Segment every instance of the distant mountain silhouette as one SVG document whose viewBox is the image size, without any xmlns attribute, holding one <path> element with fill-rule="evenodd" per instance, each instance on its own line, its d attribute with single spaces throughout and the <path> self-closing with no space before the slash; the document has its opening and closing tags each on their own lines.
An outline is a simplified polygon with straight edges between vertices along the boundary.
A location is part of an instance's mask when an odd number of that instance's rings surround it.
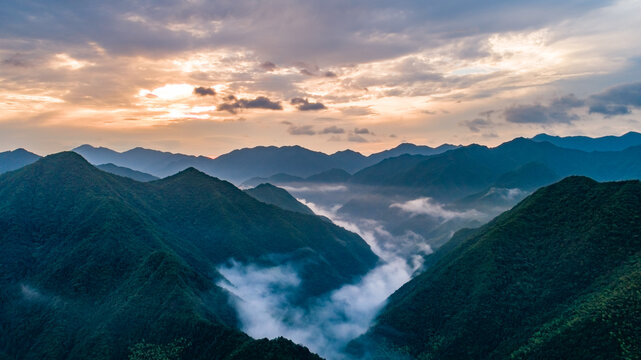
<svg viewBox="0 0 641 360">
<path fill-rule="evenodd" d="M 426 156 L 439 154 L 449 150 L 458 148 L 459 146 L 448 144 L 444 144 L 434 148 L 427 146 L 416 145 L 409 143 L 403 143 L 394 148 L 370 155 L 368 158 L 369 165 L 375 164 L 385 159 L 406 154 L 411 155 L 422 155 Z"/>
<path fill-rule="evenodd" d="M 533 141 L 542 142 L 546 141 L 560 147 L 575 149 L 585 151 L 618 151 L 635 146 L 641 146 L 641 134 L 636 132 L 629 132 L 620 136 L 607 136 L 596 138 L 592 138 L 584 136 L 571 136 L 565 137 L 553 136 L 545 134 L 539 134 L 532 138 Z"/>
<path fill-rule="evenodd" d="M 265 183 L 278 184 L 301 183 L 340 183 L 347 182 L 352 175 L 341 169 L 330 169 L 304 178 L 281 173 L 266 178 L 260 177 L 254 177 L 240 184 L 245 187 L 256 186 Z"/>
<path fill-rule="evenodd" d="M 407 144 L 402 144 L 395 148 L 366 157 L 359 153 L 350 150 L 340 151 L 330 155 L 320 152 L 309 150 L 299 146 L 285 146 L 281 147 L 269 146 L 261 146 L 236 150 L 213 159 L 202 156 L 194 156 L 137 148 L 120 153 L 106 148 L 83 145 L 72 150 L 82 155 L 92 164 L 112 163 L 116 165 L 151 174 L 158 177 L 165 177 L 190 167 L 196 168 L 208 174 L 239 184 L 252 178 L 259 178 L 266 180 L 278 173 L 303 178 L 334 169 L 339 169 L 352 173 L 365 167 L 375 164 L 385 157 L 407 152 L 411 153 L 432 154 L 443 152 L 453 147 L 452 145 L 443 145 L 437 148 Z M 257 185 L 256 181 L 249 181 L 250 186 Z"/>
<path fill-rule="evenodd" d="M 485 190 L 496 182 L 509 180 L 509 186 L 524 188 L 533 188 L 544 185 L 553 178 L 571 175 L 585 175 L 601 181 L 633 179 L 641 178 L 641 147 L 632 147 L 618 152 L 586 152 L 573 149 L 560 148 L 547 142 L 537 142 L 521 138 L 517 138 L 493 148 L 477 145 L 467 146 L 429 157 L 414 155 L 387 159 L 378 164 L 360 171 L 353 175 L 350 181 L 354 183 L 381 186 L 387 186 L 438 198 L 451 200 Z M 519 171 L 529 170 L 519 175 L 517 170 L 529 163 L 536 163 L 537 165 Z"/>
<path fill-rule="evenodd" d="M 259 185 L 264 183 L 275 184 L 286 184 L 291 183 L 304 182 L 305 178 L 300 177 L 282 173 L 278 173 L 269 177 L 254 177 L 247 180 L 242 183 L 241 187 L 245 188 L 250 187 L 255 187 Z"/>
<path fill-rule="evenodd" d="M 256 199 L 265 203 L 274 205 L 286 210 L 310 215 L 314 215 L 314 212 L 308 207 L 297 200 L 284 189 L 275 186 L 268 183 L 258 185 L 254 188 L 243 190 L 248 194 Z"/>
<path fill-rule="evenodd" d="M 97 165 L 96 167 L 102 170 L 113 174 L 130 178 L 138 181 L 145 182 L 156 180 L 160 179 L 159 178 L 149 174 L 142 172 L 123 167 L 109 163 L 107 164 Z"/>
<path fill-rule="evenodd" d="M 370 352 L 371 358 L 394 358 L 394 354 L 410 358 L 460 359 L 464 358 L 527 359 L 586 359 L 637 358 L 641 352 L 638 340 L 641 327 L 641 296 L 639 290 L 641 279 L 641 182 L 598 183 L 585 177 L 570 177 L 558 183 L 539 190 L 508 211 L 481 228 L 459 232 L 435 254 L 427 271 L 410 281 L 393 294 L 368 333 L 349 346 L 354 353 Z"/>
<path fill-rule="evenodd" d="M 32 163 L 38 160 L 40 156 L 21 148 L 12 151 L 0 152 L 0 174 L 18 169 L 24 166 Z"/>
<path fill-rule="evenodd" d="M 336 288 L 363 275 L 379 261 L 361 238 L 318 217 L 290 212 L 256 200 L 232 185 L 190 168 L 165 179 L 144 183 L 98 170 L 76 153 L 66 152 L 48 156 L 18 170 L 0 176 L 0 323 L 2 330 L 0 353 L 11 358 L 124 359 L 131 345 L 144 341 L 164 345 L 182 337 L 190 343 L 183 358 L 193 359 L 318 358 L 287 340 L 256 342 L 239 331 L 235 310 L 230 307 L 228 294 L 215 284 L 223 279 L 215 268 L 232 259 L 242 262 L 257 262 L 265 265 L 300 259 L 301 287 L 296 295 L 300 303 Z"/>
<path fill-rule="evenodd" d="M 119 166 L 147 173 L 160 178 L 169 176 L 190 167 L 198 168 L 209 173 L 211 159 L 203 156 L 193 156 L 146 149 L 138 147 L 121 153 L 102 147 L 97 148 L 90 145 L 83 145 L 74 149 L 73 151 L 83 156 L 86 160 L 95 165 L 110 163 Z"/>
</svg>

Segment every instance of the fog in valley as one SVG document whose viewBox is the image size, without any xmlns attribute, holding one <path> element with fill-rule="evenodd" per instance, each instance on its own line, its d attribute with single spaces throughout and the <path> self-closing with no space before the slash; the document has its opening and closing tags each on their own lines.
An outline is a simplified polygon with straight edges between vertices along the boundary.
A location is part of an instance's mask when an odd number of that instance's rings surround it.
<svg viewBox="0 0 641 360">
<path fill-rule="evenodd" d="M 225 277 L 216 284 L 229 291 L 232 304 L 237 311 L 242 330 L 255 338 L 274 338 L 282 336 L 304 345 L 314 352 L 328 359 L 340 359 L 351 358 L 343 351 L 350 341 L 365 333 L 389 296 L 422 269 L 425 257 L 433 253 L 433 249 L 448 240 L 456 230 L 466 226 L 476 226 L 488 220 L 503 208 L 498 207 L 489 212 L 443 204 L 429 197 L 404 197 L 390 191 L 388 195 L 370 188 L 349 186 L 342 184 L 315 184 L 297 183 L 282 185 L 285 189 L 320 216 L 326 217 L 336 224 L 361 236 L 380 259 L 379 264 L 362 278 L 311 301 L 303 307 L 294 300 L 296 291 L 301 283 L 300 269 L 302 264 L 295 260 L 269 266 L 231 261 L 217 269 Z M 367 209 L 361 212 L 347 206 L 357 203 L 368 203 Z"/>
</svg>

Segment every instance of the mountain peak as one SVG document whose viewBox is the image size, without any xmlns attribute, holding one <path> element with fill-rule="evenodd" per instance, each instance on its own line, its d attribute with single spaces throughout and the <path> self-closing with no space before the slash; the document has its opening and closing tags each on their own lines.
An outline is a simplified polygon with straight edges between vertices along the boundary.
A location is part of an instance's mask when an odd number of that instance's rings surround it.
<svg viewBox="0 0 641 360">
<path fill-rule="evenodd" d="M 83 157 L 79 154 L 73 151 L 64 151 L 66 152 L 55 153 L 41 158 L 32 165 L 37 168 L 56 175 L 67 173 L 82 177 L 81 174 L 99 172 L 101 172 L 92 165 Z"/>
<path fill-rule="evenodd" d="M 190 177 L 194 176 L 211 178 L 212 177 L 199 170 L 191 166 L 177 173 L 175 176 Z"/>
<path fill-rule="evenodd" d="M 65 151 L 45 156 L 38 161 L 44 164 L 49 164 L 49 163 L 58 165 L 59 163 L 78 164 L 82 164 L 87 166 L 91 166 L 81 155 L 73 151 Z"/>
<path fill-rule="evenodd" d="M 115 152 L 115 151 L 105 147 L 99 146 L 98 147 L 88 144 L 83 144 L 71 150 L 74 151 L 81 151 L 85 150 L 87 151 L 92 150 L 96 151 L 94 150 L 106 151 Z"/>
<path fill-rule="evenodd" d="M 402 143 L 400 144 L 393 149 L 412 149 L 417 147 L 418 146 L 412 143 Z M 427 145 L 426 147 L 428 147 Z"/>
</svg>

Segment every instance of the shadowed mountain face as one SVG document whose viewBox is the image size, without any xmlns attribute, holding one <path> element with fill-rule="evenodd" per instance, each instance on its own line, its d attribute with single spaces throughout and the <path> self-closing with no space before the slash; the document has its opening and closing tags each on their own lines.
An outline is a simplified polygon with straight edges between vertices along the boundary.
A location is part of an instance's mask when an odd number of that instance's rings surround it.
<svg viewBox="0 0 641 360">
<path fill-rule="evenodd" d="M 560 147 L 580 150 L 585 151 L 619 151 L 636 146 L 641 146 L 641 134 L 636 132 L 629 132 L 620 136 L 606 136 L 598 138 L 593 138 L 582 136 L 572 136 L 566 137 L 552 136 L 545 134 L 539 134 L 532 138 L 533 141 L 542 142 L 548 142 Z"/>
<path fill-rule="evenodd" d="M 61 153 L 46 157 L 17 171 L 0 176 L 0 274 L 0 325 L 3 335 L 0 340 L 0 352 L 11 358 L 87 358 L 112 359 L 125 357 L 129 347 L 145 339 L 149 343 L 166 344 L 178 338 L 186 338 L 192 344 L 186 349 L 185 358 L 253 358 L 250 354 L 260 354 L 259 358 L 314 358 L 311 354 L 287 341 L 257 342 L 234 329 L 237 325 L 235 309 L 230 308 L 228 294 L 215 284 L 223 279 L 215 268 L 232 258 L 240 262 L 251 261 L 267 264 L 284 258 L 301 260 L 299 301 L 325 293 L 362 275 L 377 263 L 377 258 L 361 238 L 317 217 L 290 212 L 255 200 L 229 183 L 212 178 L 194 169 L 188 169 L 171 177 L 149 183 L 142 183 L 100 171 L 74 153 Z"/>
<path fill-rule="evenodd" d="M 539 190 L 508 211 L 481 228 L 458 232 L 450 242 L 434 255 L 436 259 L 427 270 L 395 292 L 367 335 L 352 343 L 351 351 L 364 352 L 373 349 L 373 358 L 388 358 L 393 353 L 414 358 L 460 359 L 465 358 L 521 358 L 525 359 L 636 358 L 641 352 L 638 341 L 641 334 L 641 246 L 641 183 L 637 181 L 610 183 L 598 183 L 585 177 L 570 177 L 558 183 Z"/>
<path fill-rule="evenodd" d="M 243 191 L 256 199 L 265 203 L 274 205 L 286 210 L 310 215 L 314 215 L 313 211 L 308 207 L 297 200 L 284 189 L 265 183 L 266 184 L 261 184 L 254 188 Z"/>
<path fill-rule="evenodd" d="M 32 163 L 38 160 L 41 157 L 23 149 L 17 149 L 12 151 L 0 152 L 0 174 L 18 169 L 24 166 Z"/>
<path fill-rule="evenodd" d="M 97 165 L 96 167 L 104 171 L 121 176 L 130 178 L 137 181 L 144 182 L 158 180 L 159 178 L 149 174 L 124 167 L 114 165 L 114 164 L 109 163 L 107 164 Z"/>
</svg>

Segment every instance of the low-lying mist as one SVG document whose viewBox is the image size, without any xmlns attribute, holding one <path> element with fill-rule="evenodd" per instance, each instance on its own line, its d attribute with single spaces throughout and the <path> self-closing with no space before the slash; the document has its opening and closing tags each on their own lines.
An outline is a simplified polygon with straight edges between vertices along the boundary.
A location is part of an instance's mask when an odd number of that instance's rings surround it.
<svg viewBox="0 0 641 360">
<path fill-rule="evenodd" d="M 348 342 L 364 333 L 391 294 L 410 279 L 414 273 L 422 264 L 424 256 L 433 251 L 418 234 L 408 232 L 403 236 L 393 236 L 377 222 L 364 219 L 343 219 L 336 215 L 337 207 L 328 209 L 307 201 L 301 200 L 317 214 L 328 217 L 338 225 L 361 235 L 381 260 L 381 264 L 361 278 L 313 301 L 310 306 L 304 308 L 294 305 L 290 300 L 301 280 L 296 262 L 289 262 L 276 266 L 261 267 L 255 264 L 245 264 L 233 261 L 216 269 L 225 277 L 217 284 L 232 293 L 232 302 L 238 313 L 243 331 L 256 338 L 272 338 L 283 336 L 308 347 L 313 351 L 328 359 L 344 359 L 349 357 L 342 350 Z"/>
</svg>

